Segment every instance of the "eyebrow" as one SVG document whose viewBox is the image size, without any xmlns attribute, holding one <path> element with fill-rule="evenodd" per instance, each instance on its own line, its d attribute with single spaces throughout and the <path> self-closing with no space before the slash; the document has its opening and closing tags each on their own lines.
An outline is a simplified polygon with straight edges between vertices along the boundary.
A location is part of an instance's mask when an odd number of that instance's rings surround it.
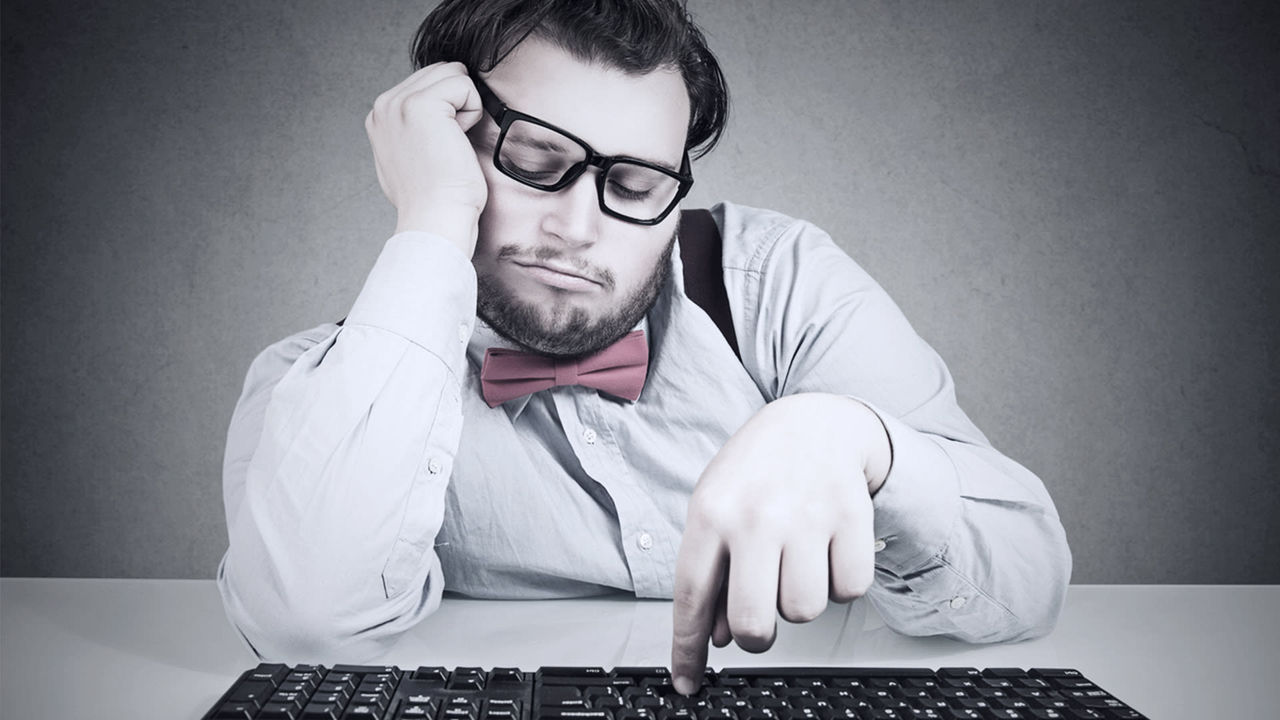
<svg viewBox="0 0 1280 720">
<path fill-rule="evenodd" d="M 568 154 L 569 150 L 563 145 L 548 139 L 532 138 L 507 133 L 506 142 L 513 143 L 536 150 L 541 150 L 553 152 L 561 154 Z"/>
<path fill-rule="evenodd" d="M 680 167 L 664 161 L 650 159 L 646 159 L 645 161 L 663 168 L 675 174 L 680 174 Z M 636 159 L 642 159 L 641 157 Z"/>
</svg>

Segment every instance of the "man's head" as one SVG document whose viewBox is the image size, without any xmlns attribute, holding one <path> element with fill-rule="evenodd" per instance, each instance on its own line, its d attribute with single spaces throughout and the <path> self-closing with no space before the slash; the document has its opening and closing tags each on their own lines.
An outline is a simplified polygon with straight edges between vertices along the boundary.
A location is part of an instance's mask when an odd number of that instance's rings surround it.
<svg viewBox="0 0 1280 720">
<path fill-rule="evenodd" d="M 490 110 L 509 108 L 502 154 L 509 159 L 500 170 L 493 161 L 501 130 L 490 112 L 470 133 L 490 190 L 473 259 L 479 282 L 479 314 L 500 333 L 522 345 L 547 354 L 567 356 L 589 353 L 623 336 L 646 314 L 666 279 L 678 214 L 674 211 L 650 225 L 621 218 L 655 221 L 659 214 L 634 198 L 654 187 L 644 163 L 677 177 L 689 158 L 707 153 L 720 137 L 727 113 L 727 93 L 720 70 L 699 32 L 676 0 L 633 0 L 518 2 L 511 0 L 446 0 L 423 23 L 414 42 L 414 62 L 418 68 L 441 60 L 461 61 L 487 88 Z M 536 188 L 546 172 L 523 167 L 519 149 L 543 153 L 595 154 L 596 164 L 555 193 Z M 530 117 L 533 123 L 510 122 L 515 113 Z"/>
</svg>

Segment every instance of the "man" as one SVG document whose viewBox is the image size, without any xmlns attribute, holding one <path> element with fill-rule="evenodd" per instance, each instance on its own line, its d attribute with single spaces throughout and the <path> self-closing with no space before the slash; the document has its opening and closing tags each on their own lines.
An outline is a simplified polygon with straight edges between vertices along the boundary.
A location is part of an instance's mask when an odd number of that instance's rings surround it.
<svg viewBox="0 0 1280 720">
<path fill-rule="evenodd" d="M 714 208 L 737 353 L 704 310 L 688 298 L 675 242 L 691 157 L 711 148 L 723 128 L 727 98 L 714 58 L 676 0 L 619 0 L 598 3 L 449 0 L 427 17 L 415 43 L 416 72 L 377 99 L 366 123 L 381 186 L 397 211 L 397 224 L 345 321 L 300 333 L 269 348 L 254 361 L 229 431 L 224 492 L 230 541 L 218 578 L 230 617 L 261 656 L 302 661 L 369 658 L 437 608 L 443 589 L 481 597 L 565 597 L 617 591 L 674 599 L 673 673 L 680 692 L 695 690 L 710 642 L 762 652 L 773 643 L 777 619 L 811 621 L 828 605 L 868 595 L 895 630 L 985 642 L 1033 637 L 1051 629 L 1065 593 L 1071 560 L 1055 509 L 1038 478 L 994 450 L 956 405 L 950 375 L 879 287 L 820 230 L 777 214 L 723 203 Z M 537 365 L 543 381 L 517 377 Z"/>
</svg>

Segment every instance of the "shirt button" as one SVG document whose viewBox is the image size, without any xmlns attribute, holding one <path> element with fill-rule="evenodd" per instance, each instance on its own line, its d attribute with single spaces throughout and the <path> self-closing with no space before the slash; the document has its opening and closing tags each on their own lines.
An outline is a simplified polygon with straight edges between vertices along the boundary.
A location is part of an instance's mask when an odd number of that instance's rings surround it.
<svg viewBox="0 0 1280 720">
<path fill-rule="evenodd" d="M 436 459 L 433 458 L 429 460 L 427 467 L 429 473 L 434 475 L 440 473 L 442 469 L 441 463 Z"/>
<path fill-rule="evenodd" d="M 966 598 L 962 596 L 958 596 L 951 599 L 948 604 L 951 609 L 959 610 L 965 606 L 966 602 Z"/>
<path fill-rule="evenodd" d="M 653 538 L 648 532 L 643 532 L 638 535 L 637 543 L 640 549 L 646 551 L 650 550 L 653 545 Z"/>
<path fill-rule="evenodd" d="M 464 343 L 468 342 L 471 334 L 471 330 L 466 323 L 463 323 L 458 326 L 458 337 L 460 342 Z"/>
<path fill-rule="evenodd" d="M 875 552 L 879 552 L 883 551 L 886 547 L 886 542 L 882 539 L 876 539 L 873 546 Z"/>
<path fill-rule="evenodd" d="M 597 433 L 592 429 L 588 428 L 583 431 L 582 437 L 588 445 L 594 445 L 597 439 Z"/>
</svg>

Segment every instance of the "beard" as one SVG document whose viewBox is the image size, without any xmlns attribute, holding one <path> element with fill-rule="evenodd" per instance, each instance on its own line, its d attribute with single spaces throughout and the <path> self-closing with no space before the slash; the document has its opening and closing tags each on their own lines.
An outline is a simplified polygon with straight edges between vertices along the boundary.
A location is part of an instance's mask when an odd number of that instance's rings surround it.
<svg viewBox="0 0 1280 720">
<path fill-rule="evenodd" d="M 669 278 L 675 237 L 674 233 L 644 282 L 607 312 L 593 319 L 586 309 L 561 302 L 548 305 L 525 302 L 516 297 L 491 274 L 483 273 L 477 275 L 477 314 L 501 336 L 529 350 L 556 358 L 572 358 L 590 354 L 611 345 L 632 330 L 654 304 L 660 291 Z M 543 260 L 562 258 L 561 252 L 540 247 L 532 254 Z M 497 259 L 519 255 L 522 251 L 517 245 L 506 245 L 499 249 Z M 597 270 L 593 274 L 603 279 L 606 288 L 613 287 L 613 275 L 607 271 Z"/>
</svg>

